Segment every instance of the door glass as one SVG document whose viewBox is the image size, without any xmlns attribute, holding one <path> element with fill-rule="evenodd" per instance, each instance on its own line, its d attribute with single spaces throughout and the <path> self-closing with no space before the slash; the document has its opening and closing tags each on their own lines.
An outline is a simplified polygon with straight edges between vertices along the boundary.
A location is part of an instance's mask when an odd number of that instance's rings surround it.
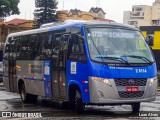
<svg viewBox="0 0 160 120">
<path fill-rule="evenodd" d="M 44 44 L 42 52 L 45 57 L 45 59 L 50 59 L 51 57 L 52 43 L 52 34 L 47 34 L 49 35 L 44 36 Z"/>
<path fill-rule="evenodd" d="M 80 37 L 79 36 L 74 36 L 76 37 L 72 37 L 70 40 L 69 45 L 69 51 L 68 49 L 69 53 L 69 59 L 79 61 L 85 61 L 86 60 L 85 56 L 84 45 L 84 40 Z"/>
</svg>

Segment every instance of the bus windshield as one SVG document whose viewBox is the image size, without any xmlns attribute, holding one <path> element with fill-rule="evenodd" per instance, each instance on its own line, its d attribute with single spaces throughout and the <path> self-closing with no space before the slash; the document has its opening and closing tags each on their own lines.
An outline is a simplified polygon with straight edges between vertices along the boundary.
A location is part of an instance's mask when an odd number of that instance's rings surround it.
<svg viewBox="0 0 160 120">
<path fill-rule="evenodd" d="M 133 30 L 124 29 L 104 28 L 89 28 L 87 34 L 86 33 L 87 39 L 87 41 L 89 49 L 90 56 L 92 60 L 100 62 L 113 63 L 153 63 L 154 61 L 152 54 L 142 35 L 139 31 Z"/>
</svg>

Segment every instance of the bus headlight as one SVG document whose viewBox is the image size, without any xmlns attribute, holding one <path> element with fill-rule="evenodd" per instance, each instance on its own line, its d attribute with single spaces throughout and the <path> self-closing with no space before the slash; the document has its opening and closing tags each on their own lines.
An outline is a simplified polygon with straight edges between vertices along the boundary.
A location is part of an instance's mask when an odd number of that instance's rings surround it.
<svg viewBox="0 0 160 120">
<path fill-rule="evenodd" d="M 93 77 L 91 77 L 91 80 L 95 80 L 103 83 L 107 85 L 111 86 L 110 80 L 106 78 Z"/>
<path fill-rule="evenodd" d="M 107 79 L 103 79 L 103 83 L 108 84 L 106 85 L 110 85 L 110 81 Z"/>
<path fill-rule="evenodd" d="M 149 83 L 150 81 L 150 85 L 152 85 L 156 80 L 157 82 L 157 77 L 153 77 L 155 78 L 150 78 Z"/>
</svg>

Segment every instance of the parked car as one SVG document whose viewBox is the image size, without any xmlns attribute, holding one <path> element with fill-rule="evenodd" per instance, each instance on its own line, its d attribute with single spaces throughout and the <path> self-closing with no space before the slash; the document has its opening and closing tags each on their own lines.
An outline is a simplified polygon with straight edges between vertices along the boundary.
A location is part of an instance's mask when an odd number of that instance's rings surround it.
<svg viewBox="0 0 160 120">
<path fill-rule="evenodd" d="M 3 82 L 3 64 L 4 63 L 0 62 L 0 82 Z"/>
</svg>

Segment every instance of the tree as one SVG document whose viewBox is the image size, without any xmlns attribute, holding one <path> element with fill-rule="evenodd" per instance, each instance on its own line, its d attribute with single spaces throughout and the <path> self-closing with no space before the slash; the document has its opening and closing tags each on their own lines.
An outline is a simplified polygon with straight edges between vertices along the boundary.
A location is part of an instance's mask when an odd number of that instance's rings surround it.
<svg viewBox="0 0 160 120">
<path fill-rule="evenodd" d="M 11 16 L 9 15 L 19 14 L 20 12 L 18 6 L 18 5 L 20 1 L 21 0 L 0 0 L 0 19 L 2 19 L 2 20 L 6 17 Z"/>
<path fill-rule="evenodd" d="M 38 28 L 39 27 L 43 24 L 57 21 L 56 12 L 57 7 L 58 3 L 57 0 L 35 0 L 35 4 L 36 8 L 34 13 L 35 23 L 36 21 L 34 28 Z"/>
</svg>

